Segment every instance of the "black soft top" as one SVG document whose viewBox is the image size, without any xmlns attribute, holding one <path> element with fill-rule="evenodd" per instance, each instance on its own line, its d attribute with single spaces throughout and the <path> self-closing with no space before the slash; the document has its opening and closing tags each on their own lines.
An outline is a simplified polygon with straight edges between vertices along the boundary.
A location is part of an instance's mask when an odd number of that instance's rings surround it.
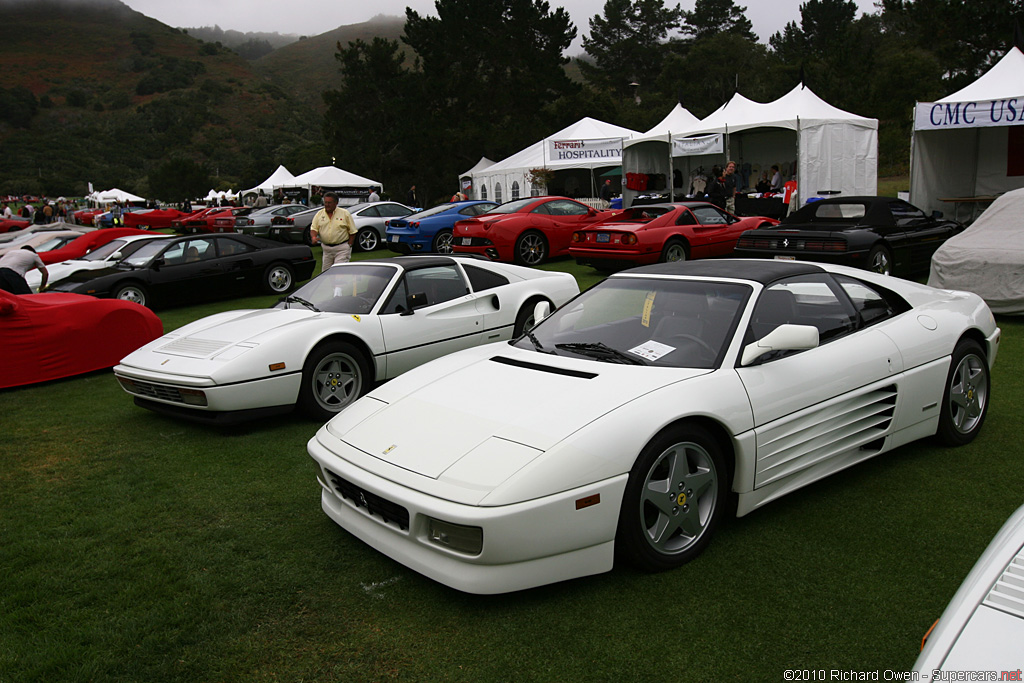
<svg viewBox="0 0 1024 683">
<path fill-rule="evenodd" d="M 785 277 L 826 272 L 820 265 L 799 261 L 758 259 L 703 259 L 701 260 L 663 263 L 635 268 L 616 274 L 611 277 L 626 277 L 638 275 L 691 276 L 715 278 L 730 278 L 754 281 L 765 285 Z"/>
</svg>

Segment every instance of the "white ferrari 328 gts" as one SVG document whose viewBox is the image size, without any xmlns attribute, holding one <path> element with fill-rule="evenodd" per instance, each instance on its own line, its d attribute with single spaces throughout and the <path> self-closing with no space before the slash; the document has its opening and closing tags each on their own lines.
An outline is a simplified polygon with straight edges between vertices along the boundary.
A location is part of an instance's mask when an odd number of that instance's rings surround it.
<svg viewBox="0 0 1024 683">
<path fill-rule="evenodd" d="M 967 444 L 980 432 L 988 408 L 990 371 L 1001 334 L 987 305 L 975 294 L 934 289 L 901 279 L 843 267 L 803 262 L 735 259 L 681 262 L 642 267 L 614 275 L 557 310 L 517 340 L 474 348 L 430 362 L 374 390 L 323 426 L 307 446 L 318 470 L 322 508 L 336 523 L 383 553 L 448 586 L 475 594 L 507 592 L 611 570 L 616 556 L 649 570 L 671 569 L 699 555 L 734 502 L 739 516 L 827 475 L 917 439 L 934 435 L 949 445 Z"/>
<path fill-rule="evenodd" d="M 231 422 L 291 410 L 296 404 L 312 417 L 324 422 L 366 392 L 374 382 L 391 378 L 413 367 L 447 353 L 518 336 L 532 323 L 536 303 L 559 306 L 580 292 L 573 276 L 457 256 L 411 256 L 337 264 L 267 310 L 235 310 L 210 316 L 173 331 L 128 355 L 113 369 L 121 385 L 141 407 L 204 421 Z"/>
</svg>

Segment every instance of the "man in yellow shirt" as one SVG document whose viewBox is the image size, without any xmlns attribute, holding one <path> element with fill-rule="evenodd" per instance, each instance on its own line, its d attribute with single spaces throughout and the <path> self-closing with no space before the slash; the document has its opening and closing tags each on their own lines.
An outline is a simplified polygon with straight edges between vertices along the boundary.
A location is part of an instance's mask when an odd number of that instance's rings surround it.
<svg viewBox="0 0 1024 683">
<path fill-rule="evenodd" d="M 357 232 L 355 223 L 350 213 L 345 209 L 338 207 L 338 198 L 335 192 L 326 192 L 323 198 L 323 207 L 313 218 L 310 231 L 313 244 L 321 243 L 323 247 L 322 272 L 327 270 L 335 263 L 348 262 L 351 258 L 351 252 Z"/>
</svg>

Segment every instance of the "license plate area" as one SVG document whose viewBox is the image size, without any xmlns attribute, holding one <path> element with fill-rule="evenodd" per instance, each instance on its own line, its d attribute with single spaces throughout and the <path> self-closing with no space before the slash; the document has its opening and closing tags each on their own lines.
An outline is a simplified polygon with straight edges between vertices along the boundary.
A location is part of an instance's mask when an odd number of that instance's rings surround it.
<svg viewBox="0 0 1024 683">
<path fill-rule="evenodd" d="M 461 238 L 461 245 L 464 246 L 471 246 L 472 244 L 472 238 L 470 237 L 465 237 Z"/>
<path fill-rule="evenodd" d="M 608 243 L 611 241 L 611 237 L 609 233 L 596 233 L 595 241 L 598 243 Z"/>
</svg>

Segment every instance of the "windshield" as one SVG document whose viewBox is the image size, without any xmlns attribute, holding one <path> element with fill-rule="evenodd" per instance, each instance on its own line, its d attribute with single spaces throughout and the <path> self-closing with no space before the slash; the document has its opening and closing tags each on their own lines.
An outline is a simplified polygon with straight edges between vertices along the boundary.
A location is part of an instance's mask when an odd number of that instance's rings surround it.
<svg viewBox="0 0 1024 683">
<path fill-rule="evenodd" d="M 130 256 L 123 259 L 122 262 L 137 267 L 143 266 L 159 253 L 166 243 L 163 240 L 155 239 L 157 240 L 148 241 Z"/>
<path fill-rule="evenodd" d="M 529 334 L 512 343 L 520 348 L 600 361 L 687 368 L 713 368 L 718 366 L 751 292 L 750 287 L 741 284 L 696 280 L 648 279 L 638 278 L 610 278 L 584 293 L 543 321 Z"/>
<path fill-rule="evenodd" d="M 88 254 L 82 257 L 82 260 L 91 261 L 97 261 L 104 260 L 109 256 L 117 251 L 128 242 L 124 240 L 116 239 L 108 243 L 99 247 Z"/>
<path fill-rule="evenodd" d="M 520 211 L 527 206 L 537 201 L 536 197 L 507 202 L 489 210 L 488 213 L 499 214 L 514 213 Z"/>
<path fill-rule="evenodd" d="M 380 265 L 345 265 L 331 268 L 314 279 L 274 306 L 274 308 L 307 308 L 311 310 L 351 314 L 367 314 L 372 310 L 397 272 L 397 267 Z"/>
<path fill-rule="evenodd" d="M 34 247 L 36 252 L 42 252 L 54 250 L 63 246 L 80 236 L 81 235 L 75 236 L 55 237 L 45 241 L 41 244 Z"/>
</svg>

